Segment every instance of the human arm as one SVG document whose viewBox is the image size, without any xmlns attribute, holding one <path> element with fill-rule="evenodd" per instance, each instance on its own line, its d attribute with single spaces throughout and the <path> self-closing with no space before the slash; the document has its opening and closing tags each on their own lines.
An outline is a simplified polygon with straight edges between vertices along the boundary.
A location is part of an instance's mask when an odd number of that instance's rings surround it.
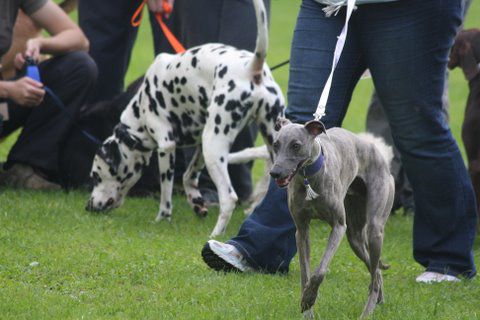
<svg viewBox="0 0 480 320">
<path fill-rule="evenodd" d="M 30 15 L 33 21 L 39 26 L 47 31 L 52 36 L 48 38 L 35 38 L 27 40 L 27 48 L 24 55 L 17 56 L 17 68 L 20 62 L 22 66 L 24 62 L 24 56 L 31 56 L 38 61 L 41 53 L 48 54 L 60 54 L 75 51 L 87 51 L 89 47 L 89 42 L 81 30 L 69 17 L 62 9 L 51 0 L 48 0 L 46 4 Z"/>
</svg>

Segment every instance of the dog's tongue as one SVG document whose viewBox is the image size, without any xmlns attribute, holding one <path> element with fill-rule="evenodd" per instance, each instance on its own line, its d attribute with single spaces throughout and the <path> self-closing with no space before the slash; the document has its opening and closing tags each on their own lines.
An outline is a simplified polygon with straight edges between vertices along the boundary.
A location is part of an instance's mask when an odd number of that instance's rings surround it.
<svg viewBox="0 0 480 320">
<path fill-rule="evenodd" d="M 279 179 L 281 178 L 275 179 L 275 181 L 277 185 L 277 186 L 282 187 L 286 186 L 288 183 L 287 184 L 288 176 L 287 178 Z"/>
</svg>

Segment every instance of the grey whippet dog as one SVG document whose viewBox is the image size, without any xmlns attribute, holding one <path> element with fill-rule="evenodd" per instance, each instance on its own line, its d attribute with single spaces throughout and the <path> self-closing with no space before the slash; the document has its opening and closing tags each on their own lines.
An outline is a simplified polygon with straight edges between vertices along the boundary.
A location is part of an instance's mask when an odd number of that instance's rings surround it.
<svg viewBox="0 0 480 320">
<path fill-rule="evenodd" d="M 277 123 L 278 134 L 274 142 L 274 163 L 270 173 L 280 187 L 288 187 L 288 205 L 297 229 L 296 239 L 300 265 L 302 293 L 301 310 L 307 318 L 313 316 L 312 308 L 315 302 L 319 286 L 324 278 L 330 263 L 345 233 L 354 252 L 366 265 L 371 275 L 371 281 L 368 299 L 362 314 L 362 318 L 370 314 L 378 303 L 383 302 L 383 282 L 380 270 L 389 268 L 380 261 L 384 232 L 384 227 L 392 206 L 394 194 L 394 181 L 389 169 L 389 163 L 392 157 L 392 150 L 379 139 L 367 134 L 357 135 L 338 127 L 326 130 L 322 122 L 314 120 L 303 125 L 290 123 L 287 119 L 280 119 Z M 309 228 L 310 221 L 315 218 L 325 220 L 332 228 L 326 249 L 319 266 L 311 275 L 310 271 L 310 251 Z M 321 133 L 327 134 L 320 138 Z"/>
</svg>

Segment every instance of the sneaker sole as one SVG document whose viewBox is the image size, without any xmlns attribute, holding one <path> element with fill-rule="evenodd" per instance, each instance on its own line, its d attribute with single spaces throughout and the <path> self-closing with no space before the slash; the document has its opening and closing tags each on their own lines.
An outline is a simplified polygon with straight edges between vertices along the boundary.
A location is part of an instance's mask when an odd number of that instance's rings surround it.
<svg viewBox="0 0 480 320">
<path fill-rule="evenodd" d="M 242 271 L 231 264 L 224 260 L 213 252 L 208 242 L 207 242 L 203 248 L 201 254 L 204 261 L 209 267 L 217 271 L 232 272 L 237 272 L 241 273 Z"/>
</svg>

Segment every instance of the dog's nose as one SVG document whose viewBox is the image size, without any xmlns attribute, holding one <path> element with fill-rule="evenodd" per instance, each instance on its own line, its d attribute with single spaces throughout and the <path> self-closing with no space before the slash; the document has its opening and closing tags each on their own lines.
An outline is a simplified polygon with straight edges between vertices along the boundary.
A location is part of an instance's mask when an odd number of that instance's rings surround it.
<svg viewBox="0 0 480 320">
<path fill-rule="evenodd" d="M 271 172 L 270 170 L 270 175 L 273 179 L 277 179 L 280 178 L 281 174 L 278 172 L 272 170 Z"/>
</svg>

